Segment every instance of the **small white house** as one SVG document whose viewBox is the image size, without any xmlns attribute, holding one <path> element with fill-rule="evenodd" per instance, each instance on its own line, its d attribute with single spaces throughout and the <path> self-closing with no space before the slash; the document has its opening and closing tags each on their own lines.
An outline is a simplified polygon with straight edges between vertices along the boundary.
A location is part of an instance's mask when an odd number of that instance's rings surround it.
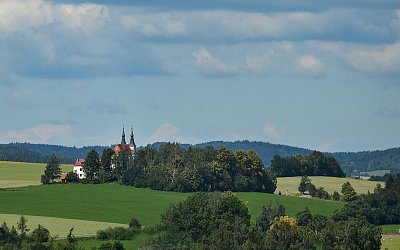
<svg viewBox="0 0 400 250">
<path fill-rule="evenodd" d="M 76 173 L 79 179 L 83 179 L 86 178 L 86 173 L 85 173 L 83 168 L 84 160 L 85 159 L 76 159 L 76 161 L 73 168 L 73 172 Z"/>
</svg>

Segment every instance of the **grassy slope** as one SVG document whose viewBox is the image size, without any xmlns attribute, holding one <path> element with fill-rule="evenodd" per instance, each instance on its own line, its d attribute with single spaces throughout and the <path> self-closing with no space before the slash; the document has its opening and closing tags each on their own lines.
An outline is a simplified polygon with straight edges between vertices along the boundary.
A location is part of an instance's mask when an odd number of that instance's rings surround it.
<svg viewBox="0 0 400 250">
<path fill-rule="evenodd" d="M 34 185 L 40 185 L 40 178 L 44 171 L 46 164 L 40 163 L 32 163 L 16 162 L 0 161 L 0 169 L 1 173 L 0 178 L 0 188 L 18 187 Z M 72 171 L 72 165 L 68 164 L 61 165 L 64 172 Z"/>
<path fill-rule="evenodd" d="M 312 176 L 308 178 L 310 178 L 313 184 L 317 187 L 322 187 L 331 194 L 335 191 L 340 193 L 342 185 L 348 181 L 353 187 L 358 194 L 369 192 L 367 191 L 373 192 L 375 187 L 378 183 L 384 186 L 383 182 L 370 181 L 366 180 L 361 180 L 349 178 L 323 177 L 325 176 Z M 278 179 L 277 188 L 275 193 L 282 192 L 280 193 L 285 194 L 287 189 L 290 196 L 291 195 L 299 194 L 298 187 L 300 183 L 301 177 L 282 177 Z"/>
<path fill-rule="evenodd" d="M 126 227 L 128 225 L 122 224 L 91 221 L 70 219 L 66 219 L 50 217 L 36 216 L 25 216 L 28 221 L 27 223 L 28 227 L 31 231 L 35 229 L 39 223 L 50 230 L 52 236 L 58 235 L 60 237 L 66 237 L 68 234 L 70 229 L 73 227 L 74 229 L 73 233 L 77 236 L 89 236 L 95 234 L 97 230 L 104 229 L 109 227 L 122 226 Z M 20 215 L 10 214 L 0 214 L 0 220 L 1 222 L 5 221 L 9 226 L 13 225 L 17 228 L 17 222 L 20 218 Z"/>
<path fill-rule="evenodd" d="M 140 189 L 114 184 L 84 185 L 82 184 L 63 184 L 58 185 L 44 185 L 21 188 L 22 191 L 0 191 L 0 199 L 4 205 L 0 206 L 0 213 L 9 214 L 18 214 L 44 216 L 110 222 L 127 224 L 132 216 L 138 218 L 143 225 L 155 224 L 159 222 L 159 216 L 167 207 L 171 203 L 175 203 L 184 200 L 189 194 Z M 292 216 L 298 211 L 302 210 L 305 206 L 309 207 L 311 211 L 327 215 L 332 214 L 334 210 L 341 207 L 341 203 L 312 199 L 293 197 L 288 197 L 269 194 L 255 193 L 239 193 L 238 196 L 243 200 L 247 202 L 253 219 L 260 213 L 262 205 L 269 200 L 274 202 L 281 201 L 287 209 L 287 213 Z"/>
</svg>

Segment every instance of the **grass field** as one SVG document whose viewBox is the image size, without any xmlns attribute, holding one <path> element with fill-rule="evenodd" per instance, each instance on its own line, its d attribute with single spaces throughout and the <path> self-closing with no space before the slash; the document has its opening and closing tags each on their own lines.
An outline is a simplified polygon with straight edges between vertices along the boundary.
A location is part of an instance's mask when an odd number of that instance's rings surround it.
<svg viewBox="0 0 400 250">
<path fill-rule="evenodd" d="M 95 234 L 97 230 L 104 229 L 110 227 L 120 226 L 127 227 L 127 225 L 123 224 L 112 223 L 93 221 L 80 220 L 49 217 L 37 216 L 25 215 L 25 217 L 28 221 L 27 223 L 28 227 L 31 231 L 37 227 L 39 223 L 40 224 L 50 230 L 52 237 L 57 235 L 61 238 L 65 238 L 68 234 L 70 229 L 73 227 L 74 229 L 73 233 L 77 236 L 90 236 Z M 0 214 L 0 222 L 6 221 L 8 226 L 14 225 L 16 228 L 17 222 L 20 218 L 20 215 L 12 214 Z"/>
<path fill-rule="evenodd" d="M 395 236 L 391 235 L 383 235 L 382 240 L 381 239 L 382 244 L 381 248 L 382 250 L 386 249 L 391 250 L 400 250 L 400 235 Z"/>
<path fill-rule="evenodd" d="M 5 214 L 17 214 L 43 216 L 65 218 L 83 220 L 98 221 L 127 224 L 133 216 L 139 219 L 143 225 L 155 224 L 159 222 L 159 216 L 167 208 L 170 203 L 176 203 L 184 199 L 191 194 L 183 193 L 169 192 L 135 188 L 113 184 L 85 185 L 83 184 L 61 184 L 57 185 L 47 185 L 33 186 L 16 189 L 13 191 L 0 190 L 0 199 L 2 203 L 0 207 L 0 213 Z M 342 207 L 343 203 L 313 199 L 302 198 L 259 193 L 239 193 L 238 197 L 247 202 L 248 207 L 253 220 L 257 217 L 261 210 L 262 205 L 270 201 L 274 202 L 279 201 L 287 208 L 287 215 L 294 216 L 296 212 L 302 210 L 306 205 L 313 212 L 318 212 L 325 215 L 329 215 L 333 213 L 335 209 Z"/>
<path fill-rule="evenodd" d="M 384 183 L 380 182 L 364 180 L 355 179 L 351 178 L 342 178 L 319 176 L 310 176 L 309 178 L 316 187 L 324 187 L 325 190 L 331 194 L 335 191 L 340 192 L 343 184 L 348 181 L 352 186 L 358 194 L 369 192 L 367 191 L 373 192 L 375 187 L 379 182 L 384 188 Z M 300 183 L 301 177 L 279 177 L 277 181 L 277 188 L 275 193 L 279 193 L 279 190 L 282 194 L 286 194 L 286 190 L 289 195 L 299 195 L 298 187 Z"/>
<path fill-rule="evenodd" d="M 0 169 L 1 173 L 0 178 L 0 188 L 20 187 L 34 185 L 40 185 L 40 178 L 44 171 L 46 164 L 42 163 L 32 163 L 16 162 L 0 161 Z M 72 171 L 72 164 L 62 164 L 61 167 L 64 172 Z"/>
</svg>

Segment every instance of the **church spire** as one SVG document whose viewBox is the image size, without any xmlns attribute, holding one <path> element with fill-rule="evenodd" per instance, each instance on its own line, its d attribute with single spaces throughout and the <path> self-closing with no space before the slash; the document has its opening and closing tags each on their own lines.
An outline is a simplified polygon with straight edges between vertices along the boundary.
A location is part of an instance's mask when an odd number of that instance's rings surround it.
<svg viewBox="0 0 400 250">
<path fill-rule="evenodd" d="M 132 147 L 136 148 L 136 146 L 134 140 L 133 125 L 131 128 L 130 145 L 129 143 L 130 147 Z"/>
<path fill-rule="evenodd" d="M 123 127 L 122 137 L 121 144 L 126 145 L 125 135 L 124 126 Z"/>
<path fill-rule="evenodd" d="M 131 128 L 131 133 L 129 147 L 131 149 L 131 153 L 133 157 L 135 156 L 136 152 L 136 146 L 134 140 L 133 125 Z"/>
</svg>

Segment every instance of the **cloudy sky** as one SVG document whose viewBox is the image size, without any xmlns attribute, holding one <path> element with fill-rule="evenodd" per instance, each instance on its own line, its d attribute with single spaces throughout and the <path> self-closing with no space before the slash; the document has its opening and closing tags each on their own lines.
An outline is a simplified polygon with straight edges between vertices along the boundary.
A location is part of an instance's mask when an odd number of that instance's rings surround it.
<svg viewBox="0 0 400 250">
<path fill-rule="evenodd" d="M 23 142 L 58 144 L 73 146 L 92 145 L 108 145 L 119 142 L 122 126 L 134 127 L 137 144 L 142 145 L 157 141 L 176 141 L 184 143 L 196 143 L 214 140 L 250 140 L 265 141 L 327 151 L 354 151 L 380 149 L 400 146 L 400 0 L 347 0 L 331 1 L 205 0 L 201 1 L 171 0 L 138 1 L 118 0 L 111 1 L 91 0 L 0 0 L 0 143 Z"/>
</svg>

